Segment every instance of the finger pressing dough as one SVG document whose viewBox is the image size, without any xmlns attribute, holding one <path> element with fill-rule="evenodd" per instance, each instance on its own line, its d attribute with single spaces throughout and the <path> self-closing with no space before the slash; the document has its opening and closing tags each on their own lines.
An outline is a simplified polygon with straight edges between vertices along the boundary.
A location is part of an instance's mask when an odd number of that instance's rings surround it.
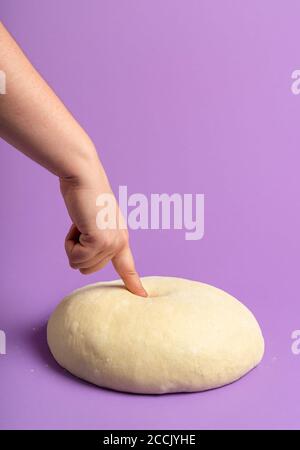
<svg viewBox="0 0 300 450">
<path fill-rule="evenodd" d="M 227 293 L 210 285 L 184 279 L 165 277 L 144 277 L 142 282 L 149 295 L 146 299 L 133 295 L 123 287 L 121 281 L 105 282 L 87 286 L 72 293 L 61 302 L 49 320 L 47 333 L 49 347 L 56 361 L 74 375 L 100 386 L 126 392 L 153 394 L 200 391 L 222 386 L 240 378 L 260 362 L 264 351 L 264 340 L 259 326 L 253 315 L 243 304 Z"/>
</svg>

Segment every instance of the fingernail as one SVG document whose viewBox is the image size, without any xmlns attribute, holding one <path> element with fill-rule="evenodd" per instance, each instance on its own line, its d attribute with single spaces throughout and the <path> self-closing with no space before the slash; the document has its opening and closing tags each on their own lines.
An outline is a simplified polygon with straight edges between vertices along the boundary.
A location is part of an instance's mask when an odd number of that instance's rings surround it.
<svg viewBox="0 0 300 450">
<path fill-rule="evenodd" d="M 143 297 L 148 297 L 148 294 L 144 288 L 142 288 L 141 291 L 142 294 L 140 295 Z"/>
</svg>

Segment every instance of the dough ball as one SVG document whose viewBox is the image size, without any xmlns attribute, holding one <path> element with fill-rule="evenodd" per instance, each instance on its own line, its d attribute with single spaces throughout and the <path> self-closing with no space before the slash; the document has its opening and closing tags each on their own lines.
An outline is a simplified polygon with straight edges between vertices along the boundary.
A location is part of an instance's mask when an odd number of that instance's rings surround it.
<svg viewBox="0 0 300 450">
<path fill-rule="evenodd" d="M 49 347 L 56 361 L 74 375 L 102 387 L 134 393 L 159 394 L 174 392 L 185 392 L 200 391 L 218 387 L 237 380 L 257 365 L 263 356 L 264 348 L 264 340 L 259 326 L 253 315 L 243 304 L 227 293 L 210 285 L 184 279 L 165 277 L 146 277 L 141 280 L 149 295 L 146 299 L 134 295 L 125 289 L 121 281 L 103 282 L 87 286 L 72 293 L 61 302 L 49 320 L 47 333 Z"/>
</svg>

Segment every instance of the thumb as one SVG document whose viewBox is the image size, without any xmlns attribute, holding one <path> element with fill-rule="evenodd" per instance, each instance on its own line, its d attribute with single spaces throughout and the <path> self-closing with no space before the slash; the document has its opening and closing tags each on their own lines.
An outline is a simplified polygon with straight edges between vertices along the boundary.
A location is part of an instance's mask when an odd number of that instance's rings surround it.
<svg viewBox="0 0 300 450">
<path fill-rule="evenodd" d="M 133 256 L 129 247 L 127 246 L 111 260 L 113 264 L 115 269 L 122 279 L 127 289 L 134 294 L 138 295 L 142 297 L 147 297 L 147 293 L 143 287 L 139 276 L 136 271 Z"/>
</svg>

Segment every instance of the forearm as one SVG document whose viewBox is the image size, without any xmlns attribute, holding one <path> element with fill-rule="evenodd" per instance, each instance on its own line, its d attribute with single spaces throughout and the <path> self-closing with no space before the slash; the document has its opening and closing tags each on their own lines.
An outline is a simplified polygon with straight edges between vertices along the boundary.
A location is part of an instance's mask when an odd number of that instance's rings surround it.
<svg viewBox="0 0 300 450">
<path fill-rule="evenodd" d="M 128 233 L 124 228 L 98 229 L 96 220 L 97 212 L 96 200 L 99 194 L 111 192 L 109 183 L 94 146 L 90 139 L 74 118 L 34 68 L 1 23 L 0 24 L 0 69 L 6 73 L 6 95 L 0 95 L 0 136 L 38 163 L 46 168 L 60 178 L 60 186 L 68 211 L 73 223 L 66 240 L 66 250 L 71 266 L 87 274 L 101 269 L 111 260 L 126 286 L 133 293 L 143 296 L 147 296 L 136 271 L 128 240 Z M 117 207 L 115 209 L 116 221 L 122 220 Z"/>
<path fill-rule="evenodd" d="M 61 178 L 75 178 L 84 176 L 89 167 L 103 171 L 93 144 L 88 136 L 59 99 L 30 63 L 20 48 L 0 22 L 0 69 L 6 73 L 6 94 L 0 96 L 0 136 L 38 163 Z"/>
</svg>

